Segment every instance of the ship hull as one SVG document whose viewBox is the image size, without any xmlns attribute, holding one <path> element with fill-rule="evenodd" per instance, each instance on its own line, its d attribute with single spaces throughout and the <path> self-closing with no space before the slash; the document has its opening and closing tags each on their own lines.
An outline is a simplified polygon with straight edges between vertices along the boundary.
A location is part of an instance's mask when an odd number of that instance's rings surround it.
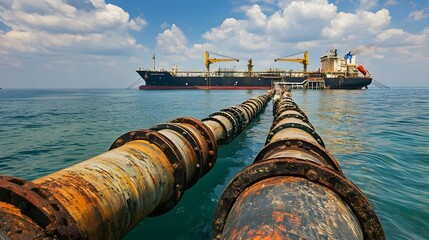
<svg viewBox="0 0 429 240">
<path fill-rule="evenodd" d="M 144 80 L 146 84 L 139 87 L 142 90 L 173 90 L 177 89 L 230 90 L 263 90 L 272 88 L 275 82 L 282 81 L 290 83 L 301 83 L 309 77 L 293 77 L 289 76 L 285 77 L 273 76 L 249 77 L 227 76 L 213 76 L 209 77 L 203 76 L 173 76 L 170 72 L 162 71 L 136 70 L 137 72 Z M 332 78 L 324 77 L 323 79 L 325 87 L 331 89 L 361 89 L 371 84 L 371 78 L 362 78 L 358 77 L 354 78 Z"/>
</svg>

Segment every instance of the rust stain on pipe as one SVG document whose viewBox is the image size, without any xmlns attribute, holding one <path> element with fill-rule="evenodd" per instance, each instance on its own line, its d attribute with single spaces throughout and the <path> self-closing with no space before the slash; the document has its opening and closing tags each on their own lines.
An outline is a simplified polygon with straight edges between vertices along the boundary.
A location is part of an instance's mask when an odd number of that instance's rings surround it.
<svg viewBox="0 0 429 240">
<path fill-rule="evenodd" d="M 291 237 L 299 237 L 303 239 L 315 239 L 319 238 L 338 239 L 363 239 L 363 235 L 358 221 L 352 211 L 335 193 L 324 187 L 313 183 L 306 179 L 293 177 L 273 177 L 258 182 L 245 190 L 233 206 L 229 214 L 221 239 L 280 239 L 287 239 Z"/>
<path fill-rule="evenodd" d="M 344 175 L 336 159 L 327 152 L 321 138 L 317 133 L 305 114 L 292 99 L 290 92 L 283 91 L 274 97 L 273 110 L 274 119 L 267 138 L 266 144 L 255 158 L 254 163 L 237 174 L 224 191 L 217 205 L 213 222 L 213 238 L 218 239 L 385 239 L 384 232 L 372 206 L 364 194 L 351 182 Z M 248 101 L 255 106 L 259 106 L 258 101 Z"/>
<path fill-rule="evenodd" d="M 249 108 L 247 101 L 240 105 L 221 110 L 213 114 L 204 122 L 190 117 L 178 118 L 169 123 L 156 125 L 149 130 L 142 129 L 129 132 L 122 135 L 112 143 L 111 150 L 83 162 L 31 182 L 22 179 L 0 176 L 0 237 L 28 238 L 77 239 L 118 239 L 122 237 L 147 216 L 154 216 L 162 214 L 174 207 L 183 195 L 184 191 L 193 185 L 213 167 L 216 160 L 218 142 L 225 143 L 232 141 L 262 109 L 270 99 L 273 92 L 269 92 L 248 101 L 258 109 Z M 14 222 L 14 228 L 6 227 L 6 222 Z M 248 112 L 253 113 L 250 118 Z M 22 230 L 25 226 L 28 230 Z"/>
<path fill-rule="evenodd" d="M 126 233 L 159 205 L 168 199 L 175 182 L 172 173 L 174 171 L 170 163 L 161 150 L 154 145 L 144 141 L 132 141 L 121 147 L 97 156 L 84 162 L 58 172 L 36 180 L 34 182 L 50 190 L 65 207 L 76 221 L 85 238 L 101 238 L 118 239 Z"/>
</svg>

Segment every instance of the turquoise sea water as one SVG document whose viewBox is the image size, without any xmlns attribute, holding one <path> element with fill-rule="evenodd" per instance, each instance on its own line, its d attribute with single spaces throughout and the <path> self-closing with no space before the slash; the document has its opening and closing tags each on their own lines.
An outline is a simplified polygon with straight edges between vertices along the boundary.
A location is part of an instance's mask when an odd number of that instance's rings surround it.
<svg viewBox="0 0 429 240">
<path fill-rule="evenodd" d="M 346 176 L 358 186 L 370 199 L 381 221 L 388 239 L 429 239 L 429 89 L 394 89 L 384 90 L 370 89 L 357 91 L 337 90 L 293 90 L 293 97 L 302 110 L 306 112 L 310 120 L 324 141 L 329 152 L 337 158 Z M 190 116 L 201 119 L 220 109 L 238 104 L 251 97 L 257 96 L 266 91 L 213 91 L 187 90 L 165 91 L 113 90 L 21 90 L 1 89 L 0 94 L 0 175 L 10 175 L 33 180 L 82 161 L 106 151 L 117 137 L 128 131 L 145 128 L 183 116 Z M 124 239 L 209 239 L 214 209 L 223 190 L 232 177 L 245 167 L 252 163 L 253 159 L 264 144 L 268 131 L 273 119 L 270 103 L 265 111 L 229 145 L 220 146 L 217 161 L 213 170 L 187 191 L 179 204 L 165 215 L 145 219 L 127 235 Z"/>
</svg>

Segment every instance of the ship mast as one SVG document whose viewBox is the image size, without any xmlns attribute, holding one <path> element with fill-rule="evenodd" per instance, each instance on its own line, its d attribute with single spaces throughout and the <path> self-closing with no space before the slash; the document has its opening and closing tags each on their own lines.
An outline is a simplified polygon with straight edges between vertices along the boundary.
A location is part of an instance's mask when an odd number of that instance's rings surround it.
<svg viewBox="0 0 429 240">
<path fill-rule="evenodd" d="M 253 66 L 252 61 L 252 59 L 249 59 L 248 62 L 248 66 L 247 64 L 248 70 L 248 77 L 251 77 L 253 69 L 254 64 Z"/>
<path fill-rule="evenodd" d="M 152 58 L 153 60 L 153 71 L 157 70 L 156 69 L 156 64 L 155 66 L 156 60 L 155 54 L 154 53 Z"/>
</svg>

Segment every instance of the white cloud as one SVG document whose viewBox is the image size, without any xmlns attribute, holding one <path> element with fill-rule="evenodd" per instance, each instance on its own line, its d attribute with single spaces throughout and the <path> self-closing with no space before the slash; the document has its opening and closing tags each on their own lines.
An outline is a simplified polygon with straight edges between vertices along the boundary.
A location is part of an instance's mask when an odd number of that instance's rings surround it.
<svg viewBox="0 0 429 240">
<path fill-rule="evenodd" d="M 282 41 L 309 40 L 316 40 L 313 38 L 319 39 L 321 30 L 325 26 L 329 24 L 329 20 L 335 16 L 337 9 L 335 5 L 331 4 L 324 0 L 314 0 L 312 1 L 290 1 L 290 3 L 284 7 L 282 11 L 278 11 L 269 18 L 267 30 L 272 35 L 276 34 L 278 39 Z"/>
<path fill-rule="evenodd" d="M 186 44 L 187 44 L 187 40 L 184 34 L 181 29 L 180 29 L 174 24 L 173 24 L 170 29 L 168 29 L 161 33 L 157 36 L 157 48 L 161 53 L 172 54 L 178 54 L 185 53 L 187 49 Z"/>
<path fill-rule="evenodd" d="M 384 4 L 385 7 L 398 5 L 400 3 L 396 0 L 387 0 Z"/>
<path fill-rule="evenodd" d="M 391 47 L 406 46 L 411 46 L 420 45 L 424 44 L 427 39 L 427 35 L 422 33 L 423 34 L 413 34 L 405 32 L 403 29 L 389 29 L 384 31 L 377 35 L 376 39 L 378 44 L 381 46 L 385 47 L 389 46 Z"/>
<path fill-rule="evenodd" d="M 117 6 L 110 4 L 105 4 L 104 1 L 93 1 L 86 3 L 86 9 L 78 8 L 60 0 L 28 0 L 24 1 L 3 1 L 0 7 L 1 12 L 0 21 L 11 30 L 1 32 L 0 38 L 2 53 L 12 55 L 17 52 L 39 54 L 55 54 L 51 49 L 60 49 L 62 53 L 66 52 L 73 53 L 79 52 L 84 54 L 91 48 L 88 54 L 93 54 L 99 52 L 103 54 L 107 53 L 108 49 L 112 49 L 117 54 L 122 49 L 126 52 L 131 52 L 132 49 L 141 48 L 132 37 L 128 34 L 128 30 L 134 30 L 139 31 L 147 24 L 145 20 L 139 17 L 134 19 L 130 19 L 129 14 Z"/>
<path fill-rule="evenodd" d="M 130 24 L 130 28 L 136 31 L 141 31 L 142 29 L 143 28 L 147 26 L 147 24 L 146 20 L 143 19 L 139 17 L 138 17 L 134 19 L 131 19 Z"/>
<path fill-rule="evenodd" d="M 360 0 L 359 6 L 359 10 L 370 10 L 378 6 L 378 0 Z"/>
<path fill-rule="evenodd" d="M 260 7 L 257 5 L 253 5 L 252 7 L 248 8 L 245 12 L 245 14 L 249 20 L 249 24 L 248 22 L 250 28 L 264 28 L 266 24 L 266 15 L 262 12 Z"/>
<path fill-rule="evenodd" d="M 426 9 L 418 10 L 410 13 L 408 17 L 410 19 L 414 21 L 420 21 L 426 19 L 429 15 L 429 10 L 427 7 Z"/>
<path fill-rule="evenodd" d="M 345 40 L 354 40 L 362 38 L 367 38 L 371 36 L 375 35 L 384 29 L 389 25 L 391 17 L 389 11 L 385 9 L 381 9 L 375 13 L 366 11 L 360 11 L 356 13 L 350 13 L 340 12 L 331 20 L 331 24 L 323 29 L 323 34 L 325 37 Z"/>
</svg>

